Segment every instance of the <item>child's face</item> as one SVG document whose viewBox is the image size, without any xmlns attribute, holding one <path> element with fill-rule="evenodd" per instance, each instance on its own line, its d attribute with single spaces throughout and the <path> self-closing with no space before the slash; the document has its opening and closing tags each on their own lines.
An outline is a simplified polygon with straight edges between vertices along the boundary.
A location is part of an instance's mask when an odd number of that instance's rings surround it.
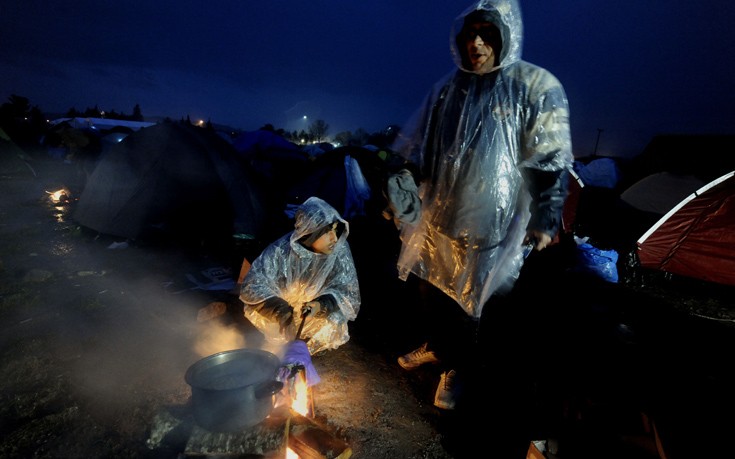
<svg viewBox="0 0 735 459">
<path fill-rule="evenodd" d="M 324 254 L 328 255 L 331 254 L 338 239 L 336 233 L 337 223 L 335 222 L 329 230 L 323 234 L 312 244 L 311 249 L 315 252 Z"/>
</svg>

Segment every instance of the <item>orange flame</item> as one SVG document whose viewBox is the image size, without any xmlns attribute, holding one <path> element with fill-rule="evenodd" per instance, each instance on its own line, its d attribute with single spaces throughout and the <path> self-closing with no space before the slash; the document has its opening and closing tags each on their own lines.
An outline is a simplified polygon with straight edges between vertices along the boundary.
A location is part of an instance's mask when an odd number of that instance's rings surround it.
<svg viewBox="0 0 735 459">
<path fill-rule="evenodd" d="M 298 372 L 295 377 L 294 386 L 293 384 L 292 402 L 291 406 L 292 410 L 304 416 L 310 415 L 310 401 L 309 390 L 307 386 L 304 372 Z"/>
<path fill-rule="evenodd" d="M 290 407 L 292 411 L 304 416 L 311 416 L 313 412 L 311 392 L 307 385 L 305 371 L 301 370 L 295 374 L 287 391 L 291 401 Z M 287 447 L 285 458 L 288 459 L 300 459 L 299 455 L 289 447 Z"/>
<path fill-rule="evenodd" d="M 58 203 L 62 201 L 63 200 L 68 200 L 70 195 L 70 191 L 65 188 L 63 188 L 53 192 L 46 191 L 46 192 L 53 203 Z"/>
</svg>

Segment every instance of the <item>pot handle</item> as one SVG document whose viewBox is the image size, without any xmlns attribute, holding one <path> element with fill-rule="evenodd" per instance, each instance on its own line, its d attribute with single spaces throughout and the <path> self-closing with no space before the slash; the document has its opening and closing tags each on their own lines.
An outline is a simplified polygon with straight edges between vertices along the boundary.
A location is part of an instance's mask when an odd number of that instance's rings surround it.
<svg viewBox="0 0 735 459">
<path fill-rule="evenodd" d="M 254 388 L 254 396 L 257 398 L 262 398 L 266 396 L 271 396 L 282 390 L 284 383 L 280 381 L 272 380 L 274 381 L 267 381 L 258 385 L 258 386 Z"/>
</svg>

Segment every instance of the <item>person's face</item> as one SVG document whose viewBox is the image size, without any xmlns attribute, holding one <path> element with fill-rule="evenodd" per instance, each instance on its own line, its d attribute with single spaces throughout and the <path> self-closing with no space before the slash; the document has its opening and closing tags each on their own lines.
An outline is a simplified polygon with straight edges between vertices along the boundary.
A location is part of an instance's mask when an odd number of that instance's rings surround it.
<svg viewBox="0 0 735 459">
<path fill-rule="evenodd" d="M 492 43 L 499 43 L 498 29 L 489 22 L 480 22 L 466 26 L 465 35 L 465 45 L 468 58 L 473 70 L 477 73 L 483 74 L 488 72 L 495 66 L 496 56 L 496 50 L 493 48 Z"/>
<path fill-rule="evenodd" d="M 336 221 L 332 226 L 330 230 L 323 234 L 313 243 L 311 247 L 314 252 L 321 253 L 327 255 L 331 254 L 333 251 L 336 243 L 338 239 L 336 231 L 337 227 Z"/>
</svg>

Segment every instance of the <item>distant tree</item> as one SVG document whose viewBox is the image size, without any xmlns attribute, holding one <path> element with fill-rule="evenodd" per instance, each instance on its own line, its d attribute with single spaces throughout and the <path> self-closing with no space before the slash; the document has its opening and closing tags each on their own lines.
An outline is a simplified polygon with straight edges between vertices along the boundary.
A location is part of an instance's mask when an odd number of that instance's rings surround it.
<svg viewBox="0 0 735 459">
<path fill-rule="evenodd" d="M 38 106 L 33 106 L 30 111 L 29 115 L 29 119 L 32 125 L 36 129 L 45 130 L 46 124 L 46 118 Z"/>
<path fill-rule="evenodd" d="M 334 136 L 333 140 L 341 145 L 345 146 L 346 145 L 350 145 L 350 142 L 352 138 L 352 133 L 349 131 L 342 131 Z"/>
<path fill-rule="evenodd" d="M 31 107 L 30 100 L 25 97 L 13 94 L 8 99 L 8 101 L 0 106 L 0 126 L 11 139 L 23 148 L 30 148 L 38 145 L 38 141 L 45 129 L 45 120 L 41 111 L 37 106 Z"/>
<path fill-rule="evenodd" d="M 307 143 L 309 140 L 309 134 L 303 130 L 301 130 L 296 137 L 296 143 Z"/>
<path fill-rule="evenodd" d="M 97 105 L 96 105 L 92 108 L 87 108 L 83 114 L 82 116 L 86 117 L 97 118 L 101 117 L 101 110 L 99 109 Z"/>
<path fill-rule="evenodd" d="M 0 108 L 0 112 L 3 120 L 16 119 L 22 119 L 26 117 L 30 110 L 30 100 L 27 98 L 13 94 L 8 98 L 8 102 L 4 103 Z"/>
<path fill-rule="evenodd" d="M 267 123 L 260 127 L 259 130 L 263 130 L 267 131 L 272 132 L 280 136 L 289 141 L 294 142 L 297 136 L 298 135 L 296 131 L 291 132 L 287 132 L 282 128 L 275 128 L 272 123 Z"/>
<path fill-rule="evenodd" d="M 323 120 L 320 119 L 315 121 L 309 126 L 308 131 L 310 138 L 309 140 L 312 142 L 321 142 L 325 140 L 329 129 L 329 125 Z"/>
<path fill-rule="evenodd" d="M 141 109 L 139 104 L 136 104 L 133 109 L 133 112 L 131 118 L 132 121 L 143 121 L 144 119 Z"/>
<path fill-rule="evenodd" d="M 400 128 L 396 125 L 389 125 L 383 130 L 372 134 L 367 138 L 367 143 L 375 146 L 381 148 L 386 148 L 390 146 L 395 140 L 400 130 Z"/>
<path fill-rule="evenodd" d="M 66 114 L 66 117 L 73 118 L 80 116 L 80 113 L 76 110 L 77 109 L 73 107 L 69 109 Z"/>
<path fill-rule="evenodd" d="M 368 143 L 369 133 L 362 128 L 358 128 L 352 135 L 350 140 L 349 145 L 360 146 L 366 145 Z"/>
</svg>

